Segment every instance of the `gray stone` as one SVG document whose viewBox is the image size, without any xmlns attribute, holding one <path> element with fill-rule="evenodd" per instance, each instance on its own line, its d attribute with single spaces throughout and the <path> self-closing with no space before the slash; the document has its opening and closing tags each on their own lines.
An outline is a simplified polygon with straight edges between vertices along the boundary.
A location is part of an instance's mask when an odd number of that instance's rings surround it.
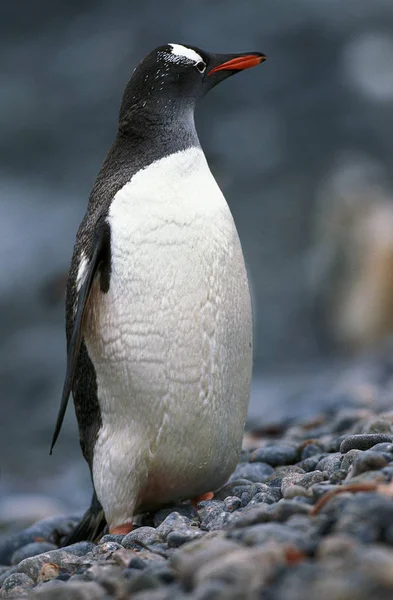
<svg viewBox="0 0 393 600">
<path fill-rule="evenodd" d="M 367 450 L 371 448 L 375 445 L 381 443 L 393 443 L 393 434 L 382 434 L 359 434 L 346 437 L 340 444 L 340 452 L 344 454 L 352 449 Z"/>
<path fill-rule="evenodd" d="M 61 516 L 59 517 L 53 517 L 42 520 L 21 532 L 7 537 L 0 541 L 0 564 L 9 565 L 13 555 L 16 550 L 34 542 L 48 542 L 57 546 L 63 537 L 71 533 L 79 519 L 72 516 Z"/>
<path fill-rule="evenodd" d="M 102 587 L 95 582 L 71 581 L 60 587 L 53 588 L 44 586 L 37 590 L 32 592 L 31 599 L 47 600 L 105 600 L 107 596 Z"/>
<path fill-rule="evenodd" d="M 229 496 L 224 499 L 224 503 L 226 508 L 229 512 L 232 512 L 238 509 L 241 505 L 241 499 L 236 496 Z"/>
<path fill-rule="evenodd" d="M 175 530 L 182 530 L 189 529 L 193 523 L 192 520 L 182 515 L 177 512 L 171 512 L 160 525 L 156 528 L 156 534 L 160 540 L 165 541 L 169 533 Z"/>
<path fill-rule="evenodd" d="M 50 542 L 34 542 L 20 548 L 12 555 L 11 560 L 11 564 L 15 565 L 19 563 L 26 558 L 35 556 L 49 551 L 55 550 L 58 548 L 53 544 L 48 543 Z"/>
<path fill-rule="evenodd" d="M 27 593 L 29 589 L 33 588 L 35 584 L 33 580 L 26 575 L 22 573 L 14 573 L 9 576 L 4 582 L 1 589 L 0 596 L 2 598 L 20 598 L 27 597 Z"/>
<path fill-rule="evenodd" d="M 186 588 L 190 588 L 194 585 L 196 574 L 203 565 L 211 562 L 218 558 L 222 557 L 239 549 L 239 544 L 235 541 L 224 539 L 221 535 L 217 535 L 209 533 L 203 538 L 185 545 L 175 552 L 169 560 L 170 564 Z"/>
<path fill-rule="evenodd" d="M 321 459 L 317 465 L 315 470 L 322 472 L 326 472 L 331 476 L 335 471 L 339 470 L 341 466 L 342 456 L 340 452 L 336 452 L 338 453 L 333 453 Z"/>
<path fill-rule="evenodd" d="M 370 451 L 362 451 L 358 454 L 353 462 L 350 474 L 351 477 L 355 477 L 365 472 L 379 470 L 388 465 L 389 461 L 382 453 Z"/>
<path fill-rule="evenodd" d="M 42 569 L 48 569 L 47 565 L 51 565 L 60 571 L 60 568 L 65 570 L 67 572 L 71 573 L 77 569 L 80 563 L 79 557 L 61 550 L 55 550 L 32 557 L 27 558 L 20 562 L 18 566 L 17 565 L 18 572 L 24 573 L 37 582 L 42 572 Z M 58 576 L 56 575 L 52 574 L 52 576 Z"/>
<path fill-rule="evenodd" d="M 153 544 L 160 539 L 157 533 L 155 528 L 149 527 L 140 527 L 131 532 L 124 537 L 122 541 L 122 545 L 124 548 L 135 549 L 138 545 L 139 542 L 146 546 Z"/>
<path fill-rule="evenodd" d="M 257 449 L 251 456 L 251 462 L 259 462 L 266 463 L 274 467 L 293 464 L 300 458 L 297 446 L 285 443 L 270 445 Z"/>
<path fill-rule="evenodd" d="M 229 480 L 229 482 L 235 481 L 239 479 L 245 479 L 252 482 L 262 482 L 274 472 L 274 469 L 269 465 L 263 462 L 255 462 L 253 463 L 239 463 Z"/>
<path fill-rule="evenodd" d="M 177 530 L 170 531 L 167 537 L 168 548 L 177 548 L 186 543 L 198 539 L 204 535 L 204 532 L 197 528 L 190 528 L 185 529 Z"/>
</svg>

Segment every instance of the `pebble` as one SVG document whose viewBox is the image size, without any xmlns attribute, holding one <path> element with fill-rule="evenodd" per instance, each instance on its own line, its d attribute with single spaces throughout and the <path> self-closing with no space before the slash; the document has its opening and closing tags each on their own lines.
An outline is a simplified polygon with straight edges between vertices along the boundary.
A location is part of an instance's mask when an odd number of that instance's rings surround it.
<svg viewBox="0 0 393 600">
<path fill-rule="evenodd" d="M 341 442 L 340 447 L 340 452 L 344 454 L 352 449 L 367 450 L 371 448 L 375 445 L 381 443 L 393 443 L 393 435 L 381 433 L 382 434 L 362 434 L 352 435 L 346 438 Z"/>
<path fill-rule="evenodd" d="M 295 445 L 285 444 L 274 444 L 256 450 L 251 456 L 251 462 L 256 462 L 254 461 L 265 463 L 274 467 L 294 464 L 299 458 L 299 453 L 297 448 Z"/>
<path fill-rule="evenodd" d="M 22 547 L 15 551 L 11 558 L 11 564 L 14 565 L 19 564 L 23 559 L 41 554 L 42 553 L 57 549 L 57 546 L 48 542 L 34 542 Z"/>
<path fill-rule="evenodd" d="M 4 582 L 1 589 L 0 598 L 20 598 L 27 597 L 29 590 L 34 587 L 35 584 L 33 580 L 26 575 L 22 573 L 14 573 L 7 578 Z"/>
<path fill-rule="evenodd" d="M 381 469 L 387 466 L 389 462 L 389 458 L 388 458 L 383 454 L 379 452 L 369 451 L 361 451 L 356 457 L 352 464 L 352 467 L 350 475 L 353 477 L 360 475 L 362 473 L 369 471 L 373 471 Z"/>
<path fill-rule="evenodd" d="M 257 462 L 253 463 L 239 463 L 234 472 L 230 477 L 229 481 L 235 481 L 239 479 L 245 479 L 252 482 L 263 482 L 267 478 L 274 473 L 273 467 L 263 462 Z"/>
</svg>

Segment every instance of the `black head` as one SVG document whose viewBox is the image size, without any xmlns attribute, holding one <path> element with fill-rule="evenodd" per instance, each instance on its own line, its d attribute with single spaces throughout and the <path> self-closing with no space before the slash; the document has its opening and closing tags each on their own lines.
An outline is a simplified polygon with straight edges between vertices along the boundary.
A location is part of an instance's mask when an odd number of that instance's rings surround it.
<svg viewBox="0 0 393 600">
<path fill-rule="evenodd" d="M 225 79 L 245 69 L 258 65 L 267 58 L 260 52 L 233 54 L 215 54 L 205 52 L 195 47 L 176 44 L 168 44 L 158 47 L 146 56 L 136 68 L 125 90 L 120 113 L 120 127 L 124 126 L 135 116 L 136 112 L 155 115 L 172 115 L 177 118 L 179 114 L 193 110 L 197 101 L 216 85 Z"/>
</svg>

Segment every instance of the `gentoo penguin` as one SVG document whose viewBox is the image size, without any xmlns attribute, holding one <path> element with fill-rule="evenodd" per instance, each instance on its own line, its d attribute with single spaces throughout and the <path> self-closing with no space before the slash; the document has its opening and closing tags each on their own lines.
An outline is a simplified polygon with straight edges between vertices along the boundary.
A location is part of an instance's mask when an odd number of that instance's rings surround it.
<svg viewBox="0 0 393 600">
<path fill-rule="evenodd" d="M 252 367 L 252 317 L 249 288 L 241 246 L 231 212 L 207 164 L 194 126 L 194 104 L 218 83 L 241 70 L 258 65 L 266 58 L 262 53 L 212 54 L 190 46 L 170 44 L 156 48 L 138 65 L 126 87 L 121 104 L 117 136 L 103 164 L 90 195 L 88 207 L 77 234 L 67 288 L 66 310 L 68 359 L 62 399 L 51 449 L 57 440 L 71 390 L 74 400 L 83 454 L 90 467 L 94 489 L 92 504 L 68 542 L 98 538 L 107 523 L 111 534 L 131 531 L 133 516 L 175 501 L 204 498 L 225 483 L 238 461 L 249 398 Z"/>
</svg>

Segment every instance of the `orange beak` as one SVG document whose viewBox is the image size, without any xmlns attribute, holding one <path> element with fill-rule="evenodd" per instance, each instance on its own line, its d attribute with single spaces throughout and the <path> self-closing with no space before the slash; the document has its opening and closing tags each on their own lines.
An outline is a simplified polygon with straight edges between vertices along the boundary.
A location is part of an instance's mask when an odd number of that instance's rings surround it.
<svg viewBox="0 0 393 600">
<path fill-rule="evenodd" d="M 219 65 L 213 68 L 208 74 L 209 76 L 218 71 L 225 70 L 242 70 L 250 68 L 256 66 L 268 58 L 264 55 L 256 55 L 250 54 L 234 58 Z"/>
</svg>

